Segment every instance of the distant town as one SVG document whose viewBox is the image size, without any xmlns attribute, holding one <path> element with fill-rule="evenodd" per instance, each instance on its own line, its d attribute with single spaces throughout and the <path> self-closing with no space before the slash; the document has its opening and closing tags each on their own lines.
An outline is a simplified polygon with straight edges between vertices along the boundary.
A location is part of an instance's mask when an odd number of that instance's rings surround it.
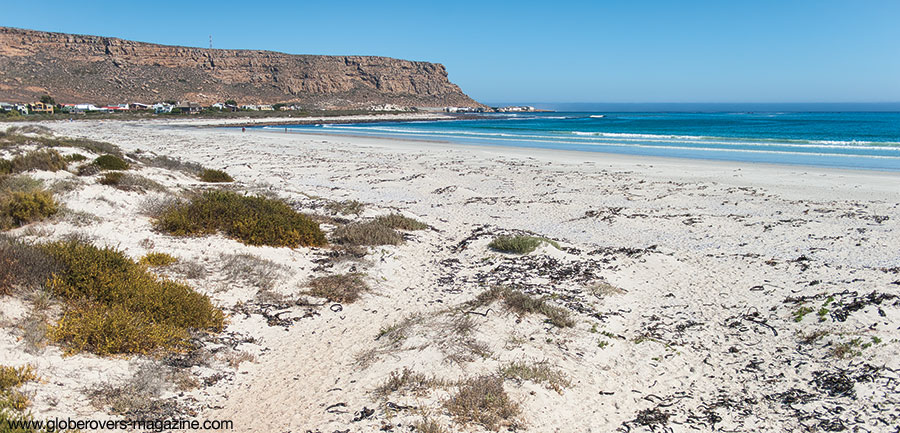
<svg viewBox="0 0 900 433">
<path fill-rule="evenodd" d="M 166 101 L 151 103 L 143 103 L 135 102 L 112 105 L 96 105 L 92 103 L 56 103 L 52 97 L 44 96 L 38 101 L 30 103 L 18 103 L 0 102 L 0 115 L 11 117 L 41 114 L 53 114 L 57 113 L 74 114 L 97 113 L 142 112 L 158 114 L 180 114 L 187 115 L 218 112 L 234 112 L 243 111 L 247 112 L 268 111 L 300 111 L 308 109 L 297 104 L 239 104 L 232 99 L 206 106 L 193 102 Z M 403 106 L 392 104 L 381 104 L 368 107 L 366 111 L 383 112 L 441 111 L 449 113 L 519 112 L 528 112 L 543 111 L 530 106 L 477 107 L 461 107 L 451 106 L 440 108 L 422 108 Z"/>
</svg>

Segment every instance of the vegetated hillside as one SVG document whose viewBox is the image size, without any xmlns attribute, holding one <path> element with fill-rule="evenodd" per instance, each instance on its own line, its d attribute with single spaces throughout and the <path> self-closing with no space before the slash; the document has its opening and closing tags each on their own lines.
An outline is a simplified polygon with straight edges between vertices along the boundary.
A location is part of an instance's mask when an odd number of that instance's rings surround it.
<svg viewBox="0 0 900 433">
<path fill-rule="evenodd" d="M 152 102 L 166 100 L 190 101 L 207 104 L 233 99 L 242 104 L 293 102 L 316 108 L 361 108 L 384 103 L 418 107 L 480 106 L 449 81 L 445 67 L 440 64 L 371 56 L 342 56 L 296 55 L 268 51 L 212 49 L 160 45 L 105 37 L 56 33 L 0 27 L 0 101 L 30 102 L 47 93 L 62 103 L 92 102 L 98 103 Z"/>
</svg>

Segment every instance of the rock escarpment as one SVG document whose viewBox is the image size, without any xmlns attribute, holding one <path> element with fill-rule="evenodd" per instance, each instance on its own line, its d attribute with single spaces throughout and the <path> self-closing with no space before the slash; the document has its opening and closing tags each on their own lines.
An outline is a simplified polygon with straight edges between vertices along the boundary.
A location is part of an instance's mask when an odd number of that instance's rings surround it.
<svg viewBox="0 0 900 433">
<path fill-rule="evenodd" d="M 342 56 L 296 55 L 268 51 L 213 49 L 160 45 L 106 37 L 56 33 L 0 27 L 0 101 L 30 102 L 47 93 L 63 103 L 97 103 L 153 102 L 167 100 L 191 101 L 207 104 L 233 99 L 242 104 L 290 102 L 316 108 L 355 108 L 387 103 L 408 106 L 429 107 L 454 106 L 480 106 L 449 81 L 445 67 L 440 64 L 373 56 Z"/>
</svg>

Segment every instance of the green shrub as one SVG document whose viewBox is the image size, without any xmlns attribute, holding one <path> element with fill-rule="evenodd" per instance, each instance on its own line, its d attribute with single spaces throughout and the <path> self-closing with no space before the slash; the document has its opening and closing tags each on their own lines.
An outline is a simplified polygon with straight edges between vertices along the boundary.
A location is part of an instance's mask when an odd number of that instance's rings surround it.
<svg viewBox="0 0 900 433">
<path fill-rule="evenodd" d="M 517 254 L 527 254 L 532 252 L 540 245 L 545 242 L 549 243 L 559 249 L 559 245 L 555 242 L 544 238 L 530 236 L 518 235 L 516 236 L 499 236 L 492 240 L 488 247 L 496 251 Z"/>
<path fill-rule="evenodd" d="M 194 197 L 188 202 L 171 206 L 160 215 L 155 226 L 165 232 L 180 236 L 205 235 L 220 231 L 230 237 L 250 245 L 285 246 L 289 247 L 326 245 L 326 239 L 318 224 L 308 217 L 295 211 L 283 201 L 261 197 L 244 196 L 230 191 L 208 191 Z"/>
<path fill-rule="evenodd" d="M 47 191 L 34 191 L 28 192 L 16 191 L 0 194 L 0 229 L 5 230 L 22 226 L 33 222 L 38 221 L 55 214 L 60 210 L 51 193 Z"/>
<path fill-rule="evenodd" d="M 333 241 L 338 244 L 346 245 L 359 246 L 392 245 L 399 245 L 403 240 L 401 235 L 395 230 L 377 221 L 373 220 L 368 222 L 348 224 L 340 227 L 335 230 L 333 234 Z"/>
<path fill-rule="evenodd" d="M 414 230 L 422 230 L 428 228 L 428 225 L 416 220 L 397 213 L 393 213 L 391 214 L 377 217 L 374 221 L 387 227 L 394 229 L 411 231 Z"/>
<path fill-rule="evenodd" d="M 8 160 L 0 158 L 0 175 L 7 175 L 12 173 L 12 162 Z"/>
<path fill-rule="evenodd" d="M 206 182 L 215 183 L 232 182 L 235 180 L 224 171 L 212 169 L 205 169 L 199 173 L 199 177 L 201 181 Z"/>
<path fill-rule="evenodd" d="M 117 353 L 147 353 L 157 349 L 177 349 L 185 345 L 191 329 L 205 329 L 220 330 L 224 322 L 222 312 L 213 306 L 208 298 L 186 285 L 153 275 L 119 251 L 109 248 L 99 248 L 78 239 L 44 244 L 43 249 L 60 263 L 62 270 L 54 274 L 47 284 L 52 292 L 69 303 L 63 317 L 51 331 L 51 337 L 67 346 L 68 352 L 89 351 L 101 355 Z"/>
<path fill-rule="evenodd" d="M 129 167 L 128 163 L 122 159 L 114 155 L 107 154 L 99 157 L 94 160 L 93 164 L 102 170 L 127 170 Z"/>
<path fill-rule="evenodd" d="M 170 265 L 175 263 L 178 261 L 177 258 L 165 253 L 155 252 L 150 252 L 140 259 L 138 263 L 144 265 L 148 266 L 161 267 Z"/>
</svg>

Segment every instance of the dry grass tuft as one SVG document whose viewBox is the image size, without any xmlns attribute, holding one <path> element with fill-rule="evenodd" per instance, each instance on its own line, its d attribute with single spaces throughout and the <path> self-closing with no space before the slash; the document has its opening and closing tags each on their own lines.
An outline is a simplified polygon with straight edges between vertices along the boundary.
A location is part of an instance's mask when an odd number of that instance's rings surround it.
<svg viewBox="0 0 900 433">
<path fill-rule="evenodd" d="M 401 372 L 393 371 L 381 386 L 375 389 L 373 393 L 382 398 L 386 398 L 390 395 L 397 392 L 406 393 L 413 393 L 417 395 L 422 395 L 429 390 L 438 387 L 448 386 L 448 383 L 442 380 L 430 377 L 422 373 L 418 373 L 408 368 L 404 368 Z"/>
<path fill-rule="evenodd" d="M 575 326 L 575 320 L 571 317 L 571 313 L 567 310 L 561 307 L 550 304 L 546 300 L 530 296 L 522 292 L 512 289 L 498 286 L 487 290 L 478 295 L 474 300 L 467 303 L 467 307 L 471 308 L 475 308 L 487 305 L 497 300 L 502 300 L 505 306 L 510 310 L 520 315 L 529 314 L 540 314 L 546 317 L 549 324 L 562 328 Z"/>
<path fill-rule="evenodd" d="M 414 219 L 395 213 L 375 218 L 374 222 L 393 229 L 410 231 L 417 230 L 422 230 L 428 228 L 428 225 Z"/>
<path fill-rule="evenodd" d="M 489 375 L 464 380 L 458 386 L 457 392 L 444 402 L 444 407 L 457 422 L 463 425 L 474 423 L 479 424 L 490 430 L 497 430 L 503 426 L 513 426 L 516 422 L 516 417 L 522 412 L 519 404 L 513 401 L 506 392 L 501 377 Z"/>
<path fill-rule="evenodd" d="M 398 245 L 403 241 L 402 236 L 395 230 L 377 221 L 367 221 L 369 222 L 347 224 L 336 229 L 332 236 L 333 242 L 338 244 L 356 246 Z"/>
<path fill-rule="evenodd" d="M 534 383 L 542 384 L 547 388 L 562 394 L 563 389 L 571 385 L 571 383 L 562 371 L 554 368 L 544 361 L 544 362 L 529 363 L 525 362 L 514 362 L 506 364 L 500 367 L 499 374 L 502 378 L 520 381 L 530 381 Z"/>
<path fill-rule="evenodd" d="M 360 295 L 364 292 L 368 291 L 369 287 L 363 279 L 364 274 L 356 273 L 324 276 L 310 280 L 307 284 L 310 288 L 308 294 L 314 296 L 327 299 L 332 302 L 345 303 L 352 303 L 359 299 Z"/>
<path fill-rule="evenodd" d="M 118 385 L 107 384 L 91 390 L 88 394 L 92 404 L 98 408 L 108 408 L 115 415 L 125 415 L 135 418 L 160 419 L 172 416 L 176 405 L 170 401 L 160 400 L 160 396 L 177 378 L 176 373 L 165 365 L 149 362 L 142 365 L 133 377 Z"/>
<path fill-rule="evenodd" d="M 222 254 L 221 256 L 224 272 L 229 281 L 238 283 L 264 290 L 272 290 L 286 269 L 286 267 L 269 260 L 251 254 L 243 253 L 240 254 Z"/>
<path fill-rule="evenodd" d="M 342 201 L 333 201 L 329 202 L 325 205 L 325 209 L 335 214 L 340 214 L 347 215 L 352 214 L 357 215 L 361 214 L 365 207 L 364 203 L 354 200 L 346 200 Z"/>
<path fill-rule="evenodd" d="M 126 173 L 119 171 L 105 172 L 104 175 L 98 182 L 104 185 L 111 186 L 119 190 L 128 191 L 144 192 L 151 191 L 161 192 L 166 191 L 165 187 L 157 182 L 143 176 L 131 173 Z"/>
</svg>

